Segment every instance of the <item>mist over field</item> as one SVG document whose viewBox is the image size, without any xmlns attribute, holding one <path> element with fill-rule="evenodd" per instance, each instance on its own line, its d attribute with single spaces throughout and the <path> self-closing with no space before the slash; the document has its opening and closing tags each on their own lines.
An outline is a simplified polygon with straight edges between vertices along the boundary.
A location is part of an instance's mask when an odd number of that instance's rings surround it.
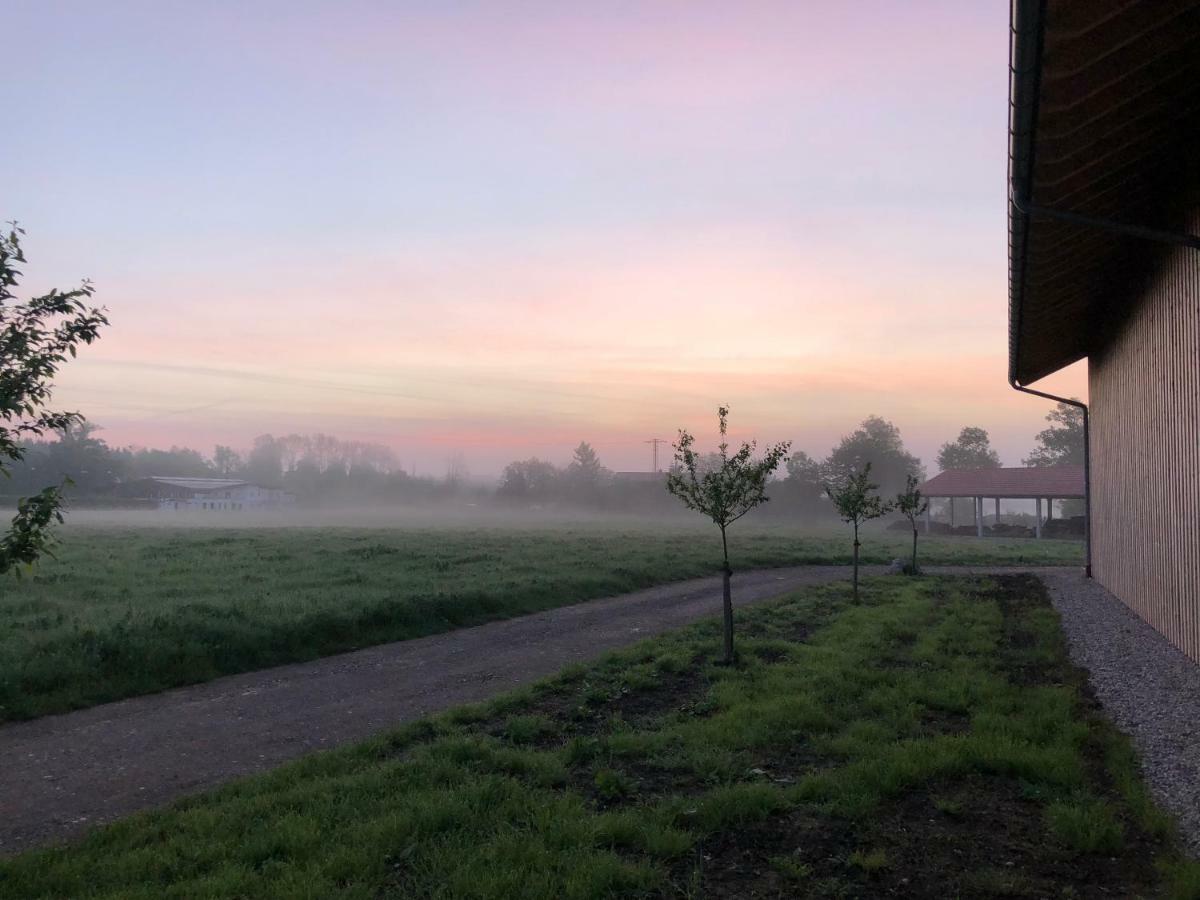
<svg viewBox="0 0 1200 900">
<path fill-rule="evenodd" d="M 62 484 L 70 522 L 191 526 L 233 525 L 267 527 L 356 525 L 429 526 L 480 523 L 527 528 L 545 522 L 595 521 L 615 525 L 644 522 L 693 523 L 683 503 L 667 489 L 672 473 L 684 474 L 689 459 L 701 477 L 720 472 L 740 444 L 720 450 L 717 440 L 659 441 L 650 460 L 657 470 L 613 471 L 589 442 L 578 442 L 565 466 L 535 456 L 512 460 L 496 479 L 474 477 L 461 455 L 452 458 L 442 476 L 412 475 L 386 445 L 341 440 L 325 433 L 259 436 L 247 452 L 218 444 L 211 453 L 173 445 L 168 449 L 110 446 L 87 421 L 28 443 L 8 470 L 0 503 L 32 495 L 49 484 Z M 1002 461 L 985 429 L 967 425 L 943 444 L 930 465 L 910 451 L 898 426 L 880 416 L 869 416 L 820 459 L 785 443 L 763 479 L 764 501 L 750 520 L 822 527 L 836 524 L 840 516 L 830 490 L 850 475 L 870 467 L 870 482 L 886 502 L 936 470 L 998 467 Z M 1082 421 L 1075 409 L 1063 404 L 1051 414 L 1023 462 L 1034 467 L 1077 463 L 1082 455 Z M 949 500 L 934 500 L 928 526 L 964 529 L 974 514 L 969 498 L 960 498 L 953 517 Z M 1006 500 L 989 510 L 993 526 L 1030 527 L 1033 501 Z M 1059 517 L 1079 516 L 1078 501 L 1058 501 Z M 745 444 L 750 459 L 767 449 Z"/>
<path fill-rule="evenodd" d="M 65 529 L 69 533 L 72 528 L 91 529 L 230 529 L 357 528 L 414 530 L 419 529 L 511 529 L 537 531 L 562 525 L 598 530 L 656 528 L 703 530 L 705 525 L 680 508 L 649 515 L 568 508 L 560 509 L 514 509 L 487 505 L 443 503 L 416 507 L 400 505 L 339 506 L 232 512 L 133 510 L 79 507 L 69 509 Z"/>
<path fill-rule="evenodd" d="M 1194 739 L 1200 701 L 1196 510 L 1196 234 L 1200 2 L 715 0 L 470 2 L 31 0 L 0 5 L 5 67 L 0 173 L 0 898 L 582 900 L 777 897 L 1200 897 L 1200 752 Z"/>
</svg>

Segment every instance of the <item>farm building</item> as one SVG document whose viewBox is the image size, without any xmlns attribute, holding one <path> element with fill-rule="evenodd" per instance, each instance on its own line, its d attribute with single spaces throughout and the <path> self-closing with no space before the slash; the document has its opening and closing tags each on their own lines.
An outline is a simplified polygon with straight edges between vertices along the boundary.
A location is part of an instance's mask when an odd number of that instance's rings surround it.
<svg viewBox="0 0 1200 900">
<path fill-rule="evenodd" d="M 123 493 L 156 503 L 159 510 L 239 511 L 255 509 L 277 508 L 291 504 L 295 500 L 292 495 L 280 489 L 262 486 L 238 479 L 191 477 L 154 476 L 125 484 Z"/>
<path fill-rule="evenodd" d="M 1012 9 L 1009 228 L 1009 379 L 1014 388 L 1056 399 L 1027 386 L 1077 360 L 1088 359 L 1089 394 L 1086 424 L 1090 494 L 1090 570 L 1097 580 L 1192 658 L 1200 659 L 1200 248 L 1200 2 L 1192 0 L 1070 2 L 1066 0 L 1015 0 Z"/>
<path fill-rule="evenodd" d="M 1083 466 L 1062 465 L 1047 467 L 1014 467 L 946 470 L 920 486 L 921 493 L 929 499 L 967 499 L 971 501 L 972 526 L 978 536 L 983 538 L 985 531 L 985 501 L 992 501 L 996 526 L 1001 522 L 1001 500 L 1032 501 L 1034 505 L 1033 536 L 1042 537 L 1043 527 L 1052 521 L 1054 500 L 1084 499 L 1085 495 L 1085 482 Z M 925 532 L 931 531 L 933 510 L 926 509 Z M 950 527 L 954 526 L 954 505 L 949 503 Z"/>
</svg>

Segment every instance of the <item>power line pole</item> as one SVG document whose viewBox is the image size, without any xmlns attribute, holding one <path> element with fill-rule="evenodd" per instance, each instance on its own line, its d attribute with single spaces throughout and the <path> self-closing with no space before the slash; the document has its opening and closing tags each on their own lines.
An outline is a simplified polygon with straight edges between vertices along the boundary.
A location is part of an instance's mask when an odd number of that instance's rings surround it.
<svg viewBox="0 0 1200 900">
<path fill-rule="evenodd" d="M 658 453 L 659 444 L 669 443 L 665 439 L 653 438 L 643 442 L 653 446 L 653 467 L 651 471 L 655 473 L 659 472 Z"/>
</svg>

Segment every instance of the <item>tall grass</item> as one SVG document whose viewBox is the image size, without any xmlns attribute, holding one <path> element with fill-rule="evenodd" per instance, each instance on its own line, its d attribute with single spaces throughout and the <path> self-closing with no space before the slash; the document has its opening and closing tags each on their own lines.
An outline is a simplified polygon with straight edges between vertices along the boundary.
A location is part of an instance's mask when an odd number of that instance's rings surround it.
<svg viewBox="0 0 1200 900">
<path fill-rule="evenodd" d="M 704 894 L 707 857 L 733 841 L 738 877 L 757 878 L 753 854 L 761 845 L 762 870 L 775 871 L 790 895 L 875 896 L 893 878 L 900 893 L 968 895 L 1014 889 L 1027 896 L 1156 896 L 1166 889 L 1187 897 L 1197 869 L 1178 856 L 1170 832 L 1145 833 L 1143 813 L 1110 787 L 1129 775 L 1097 735 L 1111 729 L 1085 703 L 1053 620 L 1035 608 L 1004 608 L 986 581 L 893 580 L 867 582 L 863 605 L 850 605 L 846 585 L 813 589 L 743 615 L 742 659 L 736 667 L 713 666 L 720 626 L 713 621 L 641 645 L 536 687 L 401 729 L 356 747 L 315 756 L 181 804 L 95 831 L 79 845 L 31 853 L 0 864 L 0 895 L 18 897 L 355 897 L 538 898 L 677 895 L 684 884 Z M 936 797 L 958 797 L 940 825 Z"/>
<path fill-rule="evenodd" d="M 201 529 L 171 528 L 67 529 L 58 559 L 45 561 L 32 578 L 0 580 L 0 721 L 33 717 L 280 664 L 301 661 L 369 645 L 411 638 L 715 572 L 720 556 L 712 533 L 674 525 L 668 530 L 634 530 L 582 525 L 545 528 Z M 843 535 L 745 528 L 734 536 L 732 550 L 736 569 L 807 563 L 845 563 L 849 544 Z M 1071 542 L 930 540 L 924 556 L 928 562 L 1064 562 L 1078 559 L 1079 547 Z M 905 540 L 883 534 L 865 542 L 867 560 L 884 563 L 898 554 Z"/>
</svg>

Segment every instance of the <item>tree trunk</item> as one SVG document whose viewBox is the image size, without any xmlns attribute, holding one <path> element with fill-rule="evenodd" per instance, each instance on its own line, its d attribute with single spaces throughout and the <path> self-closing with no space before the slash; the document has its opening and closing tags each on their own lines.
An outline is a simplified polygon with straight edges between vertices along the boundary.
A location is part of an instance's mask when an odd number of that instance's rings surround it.
<svg viewBox="0 0 1200 900">
<path fill-rule="evenodd" d="M 723 663 L 731 665 L 734 661 L 734 654 L 733 613 L 731 593 L 731 580 L 732 570 L 729 562 L 726 532 L 723 526 L 721 530 L 723 553 L 723 642 L 724 652 Z"/>
<path fill-rule="evenodd" d="M 918 531 L 914 520 L 913 529 L 913 542 L 912 549 L 911 574 L 915 576 L 918 572 L 917 565 L 917 553 Z"/>
<path fill-rule="evenodd" d="M 859 595 L 858 585 L 859 581 L 859 554 L 860 544 L 858 532 L 858 524 L 854 523 L 854 530 L 853 559 L 853 601 L 857 604 Z"/>
</svg>

